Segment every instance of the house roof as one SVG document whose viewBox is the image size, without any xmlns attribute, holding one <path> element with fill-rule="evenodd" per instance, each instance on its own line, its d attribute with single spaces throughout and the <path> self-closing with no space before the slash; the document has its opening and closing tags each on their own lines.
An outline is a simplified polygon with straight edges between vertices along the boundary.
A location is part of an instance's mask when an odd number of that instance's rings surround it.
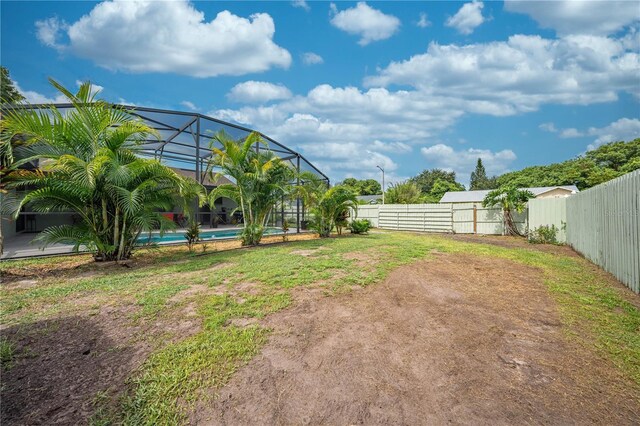
<svg viewBox="0 0 640 426">
<path fill-rule="evenodd" d="M 357 199 L 361 201 L 364 201 L 368 203 L 377 202 L 382 200 L 382 194 L 378 195 L 363 195 L 357 196 Z"/>
<path fill-rule="evenodd" d="M 451 203 L 474 202 L 482 202 L 490 190 L 476 190 L 474 191 L 452 191 L 445 193 L 439 203 Z M 562 189 L 574 193 L 579 192 L 578 188 L 574 185 L 567 185 L 563 186 L 538 187 L 526 188 L 521 188 L 521 189 L 530 191 L 537 197 L 542 194 L 557 189 Z"/>
</svg>

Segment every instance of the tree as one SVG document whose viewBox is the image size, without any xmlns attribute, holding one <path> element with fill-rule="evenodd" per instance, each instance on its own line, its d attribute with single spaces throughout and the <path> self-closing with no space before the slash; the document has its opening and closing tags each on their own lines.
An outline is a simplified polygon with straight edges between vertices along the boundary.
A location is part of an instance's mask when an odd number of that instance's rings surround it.
<svg viewBox="0 0 640 426">
<path fill-rule="evenodd" d="M 477 163 L 475 170 L 471 173 L 470 184 L 470 190 L 477 190 L 496 189 L 496 177 L 488 178 L 483 164 L 481 158 L 478 158 Z"/>
<path fill-rule="evenodd" d="M 532 187 L 566 185 L 576 185 L 580 191 L 640 168 L 640 138 L 627 142 L 614 142 L 603 145 L 576 158 L 562 162 L 541 166 L 528 167 L 521 170 L 503 174 L 496 179 L 496 183 L 500 186 L 508 185 L 518 187 Z"/>
<path fill-rule="evenodd" d="M 414 204 L 424 202 L 424 198 L 418 186 L 414 182 L 408 181 L 391 184 L 385 195 L 385 202 L 391 204 Z"/>
<path fill-rule="evenodd" d="M 21 102 L 25 99 L 23 95 L 18 91 L 10 77 L 8 69 L 4 66 L 0 66 L 0 75 L 1 79 L 0 84 L 0 103 L 5 104 L 5 103 L 12 104 Z"/>
<path fill-rule="evenodd" d="M 210 175 L 212 181 L 217 181 L 222 174 L 233 179 L 236 184 L 223 184 L 214 189 L 209 196 L 209 205 L 213 205 L 218 198 L 226 197 L 235 201 L 242 213 L 243 219 L 243 230 L 241 236 L 243 246 L 259 244 L 272 211 L 276 203 L 280 201 L 291 192 L 291 183 L 295 176 L 294 171 L 271 152 L 264 149 L 260 150 L 253 149 L 259 144 L 267 145 L 258 132 L 252 132 L 243 140 L 236 141 L 224 132 L 220 131 L 213 138 L 211 142 L 211 149 L 213 153 L 208 165 L 207 171 Z M 219 168 L 221 172 L 215 173 L 213 168 Z M 222 149 L 216 147 L 216 143 L 221 145 Z"/>
<path fill-rule="evenodd" d="M 431 197 L 435 202 L 439 202 L 440 200 L 446 192 L 461 191 L 465 190 L 464 186 L 456 182 L 445 181 L 440 179 L 438 179 L 435 183 L 430 193 Z"/>
<path fill-rule="evenodd" d="M 320 237 L 329 237 L 332 230 L 338 226 L 343 226 L 344 224 L 339 222 L 346 218 L 351 210 L 356 211 L 358 206 L 357 197 L 351 187 L 343 184 L 328 188 L 325 182 L 318 179 L 315 175 L 306 172 L 301 175 L 303 184 L 296 189 L 297 195 L 301 196 L 309 207 L 313 217 L 311 225 L 313 229 L 317 231 Z"/>
<path fill-rule="evenodd" d="M 439 169 L 433 169 L 429 170 L 423 170 L 421 173 L 414 177 L 409 179 L 409 182 L 416 184 L 420 192 L 424 195 L 429 195 L 431 192 L 436 181 L 438 180 L 442 180 L 447 182 L 456 183 L 456 177 L 455 172 L 449 172 Z"/>
<path fill-rule="evenodd" d="M 529 191 L 517 189 L 516 187 L 506 186 L 489 192 L 483 201 L 483 207 L 493 207 L 497 206 L 501 208 L 503 213 L 503 224 L 506 235 L 521 236 L 523 235 L 517 228 L 513 219 L 512 212 L 515 211 L 519 213 L 523 212 L 527 202 L 531 198 L 535 198 L 534 194 Z"/>
<path fill-rule="evenodd" d="M 376 195 L 381 194 L 382 191 L 380 183 L 374 179 L 359 180 L 354 178 L 346 178 L 342 183 L 343 185 L 348 187 L 352 189 L 357 195 Z"/>
<path fill-rule="evenodd" d="M 8 177 L 12 189 L 31 189 L 18 205 L 14 215 L 25 205 L 38 212 L 72 212 L 79 218 L 76 224 L 47 227 L 37 238 L 45 246 L 55 243 L 72 243 L 76 252 L 82 246 L 93 252 L 95 260 L 121 260 L 129 258 L 142 232 L 159 229 L 161 233 L 174 227 L 173 222 L 163 217 L 161 211 L 171 209 L 184 196 L 202 192 L 203 188 L 193 180 L 184 178 L 158 161 L 137 157 L 136 153 L 147 138 L 157 136 L 157 132 L 123 109 L 97 99 L 90 82 L 82 83 L 77 93 L 72 93 L 54 80 L 50 79 L 51 84 L 73 103 L 74 109 L 64 113 L 51 106 L 45 111 L 22 109 L 8 111 L 1 123 L 2 143 L 10 143 L 18 134 L 23 144 L 17 147 L 14 168 L 29 162 L 40 161 L 41 169 L 13 171 Z"/>
</svg>

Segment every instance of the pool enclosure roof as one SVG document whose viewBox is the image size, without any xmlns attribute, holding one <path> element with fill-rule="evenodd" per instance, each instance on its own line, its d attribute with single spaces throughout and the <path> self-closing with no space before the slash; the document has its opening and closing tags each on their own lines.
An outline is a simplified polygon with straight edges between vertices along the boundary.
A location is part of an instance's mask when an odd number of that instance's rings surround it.
<svg viewBox="0 0 640 426">
<path fill-rule="evenodd" d="M 200 183 L 205 183 L 204 171 L 212 154 L 210 147 L 211 140 L 215 133 L 222 130 L 235 140 L 243 140 L 254 130 L 197 113 L 159 109 L 118 104 L 113 104 L 114 107 L 121 107 L 140 119 L 159 133 L 160 139 L 152 138 L 144 141 L 138 155 L 158 159 L 168 166 L 185 170 L 193 170 Z M 329 184 L 329 178 L 325 175 L 302 155 L 258 131 L 265 143 L 256 145 L 256 150 L 269 150 L 300 172 L 305 171 L 311 172 Z M 47 109 L 54 106 L 62 112 L 73 109 L 73 104 L 37 104 L 24 107 L 32 109 Z"/>
</svg>

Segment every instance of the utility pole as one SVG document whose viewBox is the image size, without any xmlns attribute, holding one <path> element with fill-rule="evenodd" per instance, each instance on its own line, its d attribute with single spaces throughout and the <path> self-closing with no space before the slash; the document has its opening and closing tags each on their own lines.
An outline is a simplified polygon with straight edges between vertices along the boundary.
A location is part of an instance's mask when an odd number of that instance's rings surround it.
<svg viewBox="0 0 640 426">
<path fill-rule="evenodd" d="M 381 170 L 382 174 L 382 203 L 384 206 L 385 202 L 385 172 L 383 168 L 377 165 L 376 167 Z"/>
</svg>

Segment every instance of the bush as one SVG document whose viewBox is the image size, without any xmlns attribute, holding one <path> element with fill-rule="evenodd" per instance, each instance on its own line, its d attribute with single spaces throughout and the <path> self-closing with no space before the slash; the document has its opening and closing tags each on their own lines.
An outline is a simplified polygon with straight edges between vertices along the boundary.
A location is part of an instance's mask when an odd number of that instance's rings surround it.
<svg viewBox="0 0 640 426">
<path fill-rule="evenodd" d="M 184 236 L 187 241 L 187 245 L 190 252 L 194 252 L 194 247 L 197 242 L 200 241 L 200 224 L 194 221 L 191 222 L 184 235 Z"/>
<path fill-rule="evenodd" d="M 246 224 L 241 233 L 240 238 L 243 246 L 253 246 L 258 245 L 263 236 L 265 230 L 263 226 L 257 223 L 251 224 Z"/>
<path fill-rule="evenodd" d="M 534 229 L 534 230 L 529 232 L 528 239 L 530 243 L 537 244 L 559 244 L 557 237 L 557 232 L 560 230 L 554 225 L 544 225 Z"/>
<path fill-rule="evenodd" d="M 351 233 L 356 234 L 360 234 L 367 233 L 371 227 L 371 223 L 367 219 L 364 219 L 360 220 L 353 220 L 349 226 Z"/>
</svg>

